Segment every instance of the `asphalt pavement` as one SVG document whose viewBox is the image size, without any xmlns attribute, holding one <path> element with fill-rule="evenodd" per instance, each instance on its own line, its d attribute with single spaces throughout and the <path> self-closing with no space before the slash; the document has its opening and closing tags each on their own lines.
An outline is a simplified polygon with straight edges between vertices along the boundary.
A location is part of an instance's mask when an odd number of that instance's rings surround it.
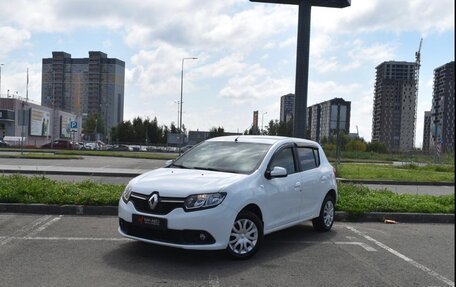
<svg viewBox="0 0 456 287">
<path fill-rule="evenodd" d="M 122 238 L 117 234 L 117 217 L 91 217 L 8 214 L 0 214 L 0 286 L 212 286 L 398 286 L 454 286 L 455 265 L 454 224 L 402 224 L 390 225 L 379 223 L 346 223 L 336 222 L 331 233 L 318 233 L 307 223 L 266 236 L 262 249 L 251 260 L 237 261 L 229 259 L 221 252 L 203 252 L 169 248 L 146 244 Z"/>
</svg>

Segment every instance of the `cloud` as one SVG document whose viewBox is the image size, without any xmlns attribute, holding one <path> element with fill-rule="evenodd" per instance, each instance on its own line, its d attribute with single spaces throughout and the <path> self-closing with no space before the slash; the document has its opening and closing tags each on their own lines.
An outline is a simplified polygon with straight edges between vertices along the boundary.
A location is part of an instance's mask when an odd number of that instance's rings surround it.
<svg viewBox="0 0 456 287">
<path fill-rule="evenodd" d="M 415 0 L 402 1 L 390 0 L 353 0 L 351 7 L 340 9 L 314 8 L 312 17 L 314 23 L 312 23 L 316 30 L 324 31 L 330 33 L 334 32 L 343 33 L 363 33 L 379 31 L 398 33 L 405 32 L 418 32 L 424 35 L 434 32 L 439 33 L 450 30 L 454 30 L 454 0 L 443 0 L 437 1 Z"/>
<path fill-rule="evenodd" d="M 0 25 L 0 41 L 1 45 L 0 54 L 0 60 L 4 57 L 10 52 L 16 49 L 23 47 L 28 40 L 30 39 L 31 35 L 29 31 L 22 29 L 18 29 L 11 27 L 7 26 L 1 27 Z"/>
</svg>

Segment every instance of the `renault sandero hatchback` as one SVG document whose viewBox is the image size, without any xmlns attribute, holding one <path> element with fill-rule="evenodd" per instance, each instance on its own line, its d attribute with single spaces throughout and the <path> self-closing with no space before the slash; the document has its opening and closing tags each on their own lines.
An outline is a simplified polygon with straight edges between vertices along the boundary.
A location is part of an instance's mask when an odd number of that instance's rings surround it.
<svg viewBox="0 0 456 287">
<path fill-rule="evenodd" d="M 208 250 L 224 249 L 230 255 L 236 258 L 246 258 L 252 256 L 260 248 L 264 235 L 310 220 L 317 231 L 329 231 L 333 224 L 338 193 L 334 171 L 319 144 L 308 140 L 293 138 L 265 136 L 227 136 L 207 140 L 194 147 L 175 160 L 167 162 L 166 166 L 146 173 L 131 180 L 119 200 L 119 233 L 126 237 L 150 243 L 187 249 Z"/>
</svg>

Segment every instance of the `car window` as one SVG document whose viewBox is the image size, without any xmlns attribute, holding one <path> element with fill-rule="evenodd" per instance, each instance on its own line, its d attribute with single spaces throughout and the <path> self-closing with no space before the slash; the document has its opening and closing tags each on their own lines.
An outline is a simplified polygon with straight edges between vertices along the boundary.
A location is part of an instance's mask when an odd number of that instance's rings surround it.
<svg viewBox="0 0 456 287">
<path fill-rule="evenodd" d="M 315 153 L 316 150 L 312 148 L 306 147 L 300 147 L 296 150 L 298 150 L 298 157 L 303 171 L 309 170 L 315 168 L 319 165 L 319 159 L 318 152 Z"/>
<path fill-rule="evenodd" d="M 285 148 L 275 155 L 269 166 L 271 170 L 275 167 L 282 167 L 286 169 L 288 174 L 292 174 L 296 172 L 294 159 L 293 152 L 292 148 Z"/>
</svg>

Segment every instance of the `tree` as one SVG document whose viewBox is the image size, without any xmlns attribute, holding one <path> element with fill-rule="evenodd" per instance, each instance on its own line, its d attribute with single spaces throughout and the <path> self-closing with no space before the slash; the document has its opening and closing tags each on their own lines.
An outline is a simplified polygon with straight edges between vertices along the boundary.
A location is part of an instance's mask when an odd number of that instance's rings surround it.
<svg viewBox="0 0 456 287">
<path fill-rule="evenodd" d="M 350 140 L 345 146 L 345 150 L 348 151 L 353 151 L 362 152 L 366 151 L 367 147 L 367 146 L 363 141 L 359 140 Z"/>
<path fill-rule="evenodd" d="M 367 151 L 369 152 L 386 153 L 388 152 L 388 150 L 385 144 L 375 141 L 373 141 L 367 144 Z"/>
<path fill-rule="evenodd" d="M 209 138 L 217 137 L 219 136 L 223 136 L 224 134 L 224 128 L 222 127 L 212 127 L 209 132 Z"/>
<path fill-rule="evenodd" d="M 101 114 L 97 113 L 90 113 L 87 118 L 83 126 L 84 132 L 91 137 L 92 141 L 96 139 L 96 133 L 105 135 L 105 126 L 103 118 Z"/>
</svg>

